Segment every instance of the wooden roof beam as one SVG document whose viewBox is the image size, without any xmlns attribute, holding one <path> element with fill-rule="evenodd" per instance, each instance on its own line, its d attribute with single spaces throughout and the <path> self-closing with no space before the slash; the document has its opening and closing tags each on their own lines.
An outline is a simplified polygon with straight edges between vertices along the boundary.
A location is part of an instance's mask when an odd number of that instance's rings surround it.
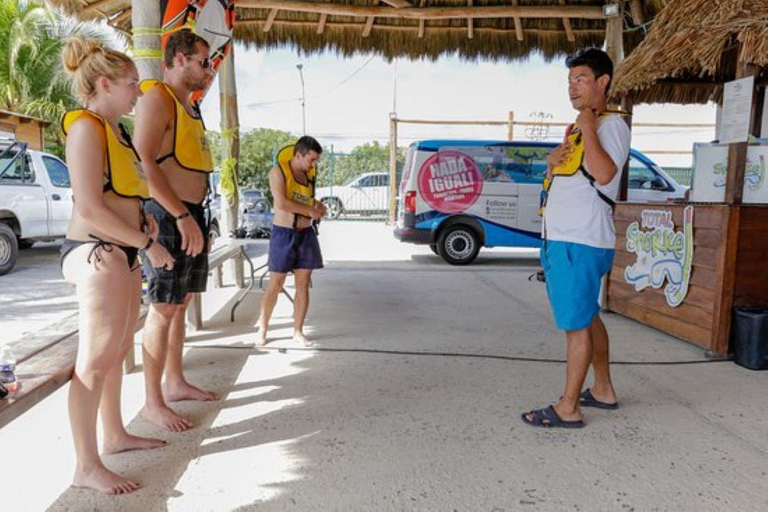
<svg viewBox="0 0 768 512">
<path fill-rule="evenodd" d="M 374 16 L 371 16 L 367 18 L 366 23 L 363 30 L 362 37 L 367 38 L 365 37 L 369 37 L 372 29 L 375 18 Z"/>
<path fill-rule="evenodd" d="M 569 42 L 575 42 L 575 36 L 569 18 L 563 17 L 562 21 L 563 21 L 564 30 L 565 30 L 567 38 Z M 559 4 L 565 6 L 566 4 L 566 0 L 559 0 Z"/>
<path fill-rule="evenodd" d="M 273 8 L 270 12 L 264 25 L 262 29 L 265 32 L 269 32 L 279 12 L 279 9 L 275 8 Z"/>
<path fill-rule="evenodd" d="M 95 10 L 99 10 L 103 5 L 108 4 L 114 1 L 115 0 L 98 0 L 94 2 L 89 4 L 88 4 L 83 7 L 83 11 L 87 11 L 86 12 Z"/>
<path fill-rule="evenodd" d="M 630 0 L 629 5 L 631 14 L 635 25 L 643 25 L 645 22 L 645 18 L 642 5 L 640 0 Z"/>
<path fill-rule="evenodd" d="M 326 14 L 321 14 L 320 17 L 319 23 L 317 29 L 317 34 L 322 34 L 324 31 L 326 24 L 328 15 Z"/>
<path fill-rule="evenodd" d="M 474 27 L 473 23 L 474 21 L 470 16 L 467 20 L 468 26 L 468 38 L 473 40 L 474 36 Z M 472 8 L 473 4 L 473 0 L 467 0 L 468 2 L 468 7 Z"/>
<path fill-rule="evenodd" d="M 524 38 L 522 26 L 522 22 L 520 18 L 516 16 L 514 19 L 516 38 L 519 42 L 524 40 Z M 519 0 L 511 0 L 513 6 L 519 6 Z"/>
<path fill-rule="evenodd" d="M 419 38 L 423 38 L 425 34 L 425 19 L 420 19 L 419 22 L 418 36 Z M 420 0 L 419 5 L 419 7 L 423 7 L 426 0 Z"/>
<path fill-rule="evenodd" d="M 380 0 L 383 2 L 393 7 L 398 8 L 402 8 L 413 7 L 413 6 L 410 1 L 404 0 Z"/>
<path fill-rule="evenodd" d="M 238 8 L 278 9 L 286 11 L 312 13 L 356 17 L 375 17 L 430 20 L 471 18 L 476 19 L 499 18 L 535 18 L 554 19 L 561 18 L 565 20 L 574 19 L 582 19 L 603 20 L 602 8 L 598 6 L 572 5 L 513 6 L 507 5 L 460 7 L 412 7 L 396 8 L 381 6 L 362 6 L 298 0 L 238 0 Z"/>
</svg>

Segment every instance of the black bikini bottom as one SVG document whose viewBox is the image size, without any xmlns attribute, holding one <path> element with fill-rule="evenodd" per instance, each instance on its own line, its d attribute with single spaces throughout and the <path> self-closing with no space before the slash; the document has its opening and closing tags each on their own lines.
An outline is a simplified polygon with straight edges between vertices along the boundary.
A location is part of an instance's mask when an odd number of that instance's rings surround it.
<svg viewBox="0 0 768 512">
<path fill-rule="evenodd" d="M 105 241 L 93 235 L 89 235 L 95 241 L 84 241 L 69 239 L 65 239 L 60 250 L 60 265 L 63 267 L 64 260 L 71 251 L 80 246 L 86 244 L 93 244 L 94 246 L 89 253 L 87 261 L 90 265 L 91 258 L 95 256 L 98 261 L 98 255 L 94 253 L 99 247 L 103 247 L 106 252 L 111 252 L 115 246 L 126 254 L 129 270 L 135 270 L 137 259 L 139 249 L 135 247 L 120 245 Z"/>
</svg>

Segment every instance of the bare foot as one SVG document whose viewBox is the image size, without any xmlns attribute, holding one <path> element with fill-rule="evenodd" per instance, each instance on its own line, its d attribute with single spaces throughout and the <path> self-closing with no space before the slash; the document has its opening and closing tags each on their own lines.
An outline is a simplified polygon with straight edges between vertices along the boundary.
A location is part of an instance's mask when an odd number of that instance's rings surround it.
<svg viewBox="0 0 768 512">
<path fill-rule="evenodd" d="M 103 453 L 108 454 L 113 454 L 135 450 L 149 450 L 165 446 L 167 442 L 160 439 L 139 437 L 124 433 L 122 436 L 109 439 L 105 438 L 103 449 Z"/>
<path fill-rule="evenodd" d="M 200 401 L 216 401 L 220 399 L 219 395 L 213 392 L 200 389 L 186 382 L 182 382 L 174 385 L 168 385 L 166 382 L 163 386 L 163 397 L 168 402 L 175 402 L 187 400 Z"/>
<path fill-rule="evenodd" d="M 295 342 L 304 346 L 305 347 L 312 347 L 314 344 L 314 342 L 308 338 L 302 333 L 294 333 L 293 338 L 294 342 Z"/>
<path fill-rule="evenodd" d="M 110 471 L 106 467 L 102 466 L 87 472 L 77 469 L 73 481 L 73 486 L 80 488 L 88 488 L 108 495 L 127 494 L 133 492 L 140 488 L 140 483 L 130 480 Z"/>
<path fill-rule="evenodd" d="M 141 411 L 141 416 L 148 421 L 160 427 L 173 432 L 180 432 L 188 430 L 194 426 L 192 422 L 178 415 L 168 407 L 158 407 L 148 408 L 146 405 Z"/>
</svg>

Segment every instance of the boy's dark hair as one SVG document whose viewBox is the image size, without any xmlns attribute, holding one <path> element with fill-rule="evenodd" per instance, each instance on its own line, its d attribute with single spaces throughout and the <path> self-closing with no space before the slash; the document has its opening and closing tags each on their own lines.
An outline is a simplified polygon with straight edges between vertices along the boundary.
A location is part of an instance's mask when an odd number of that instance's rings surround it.
<svg viewBox="0 0 768 512">
<path fill-rule="evenodd" d="M 581 49 L 570 55 L 566 60 L 566 66 L 570 69 L 579 66 L 588 66 L 594 74 L 596 79 L 608 74 L 609 80 L 605 91 L 606 95 L 610 89 L 613 75 L 613 62 L 606 52 L 597 48 Z"/>
<path fill-rule="evenodd" d="M 166 42 L 164 54 L 164 63 L 167 68 L 172 68 L 174 57 L 180 52 L 189 58 L 197 52 L 196 44 L 200 43 L 207 48 L 210 47 L 209 43 L 203 38 L 188 29 L 182 29 L 171 34 Z"/>
<path fill-rule="evenodd" d="M 297 153 L 303 156 L 307 154 L 309 151 L 313 151 L 319 154 L 322 154 L 323 148 L 316 139 L 310 136 L 303 136 L 298 139 L 294 146 L 294 153 Z"/>
</svg>

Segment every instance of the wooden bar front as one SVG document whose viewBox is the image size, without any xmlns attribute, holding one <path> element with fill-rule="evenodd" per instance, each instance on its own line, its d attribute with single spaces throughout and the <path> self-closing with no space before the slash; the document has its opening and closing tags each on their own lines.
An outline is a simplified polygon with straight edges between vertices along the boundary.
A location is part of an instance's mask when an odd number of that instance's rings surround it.
<svg viewBox="0 0 768 512">
<path fill-rule="evenodd" d="M 768 307 L 768 269 L 764 266 L 768 259 L 768 206 L 758 205 L 693 204 L 693 235 L 694 251 L 688 292 L 682 303 L 676 307 L 669 306 L 664 295 L 664 288 L 647 288 L 639 292 L 625 280 L 625 269 L 636 262 L 637 256 L 626 249 L 626 230 L 633 221 L 641 222 L 642 210 L 666 210 L 671 212 L 676 231 L 683 230 L 683 210 L 688 204 L 655 204 L 619 203 L 615 210 L 617 240 L 615 261 L 609 277 L 607 308 L 699 346 L 717 355 L 726 355 L 729 351 L 732 311 L 734 307 Z"/>
</svg>

